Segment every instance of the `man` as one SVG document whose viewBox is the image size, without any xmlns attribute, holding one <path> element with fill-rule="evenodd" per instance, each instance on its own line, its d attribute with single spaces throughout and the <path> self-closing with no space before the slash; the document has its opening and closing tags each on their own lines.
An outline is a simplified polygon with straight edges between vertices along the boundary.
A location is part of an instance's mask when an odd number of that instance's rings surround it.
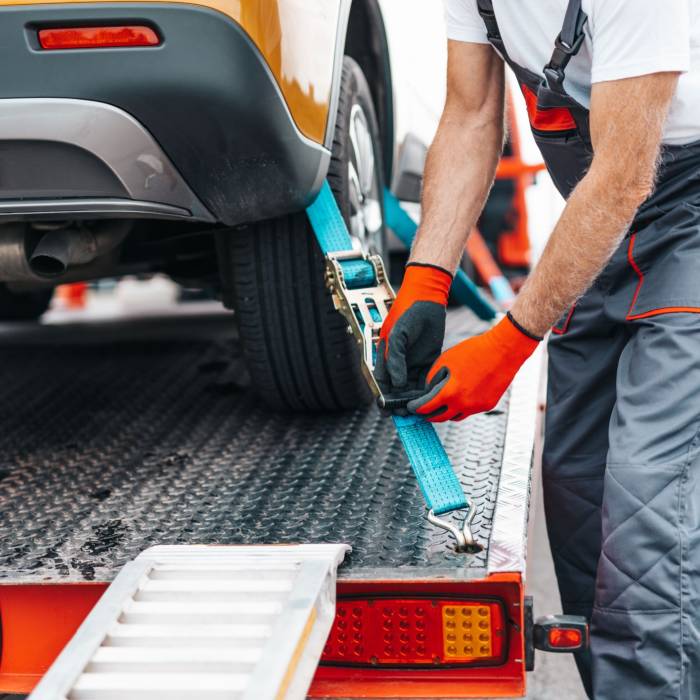
<svg viewBox="0 0 700 700">
<path fill-rule="evenodd" d="M 426 169 L 422 222 L 401 291 L 382 332 L 377 376 L 387 393 L 422 393 L 408 408 L 434 421 L 459 420 L 494 407 L 518 370 L 552 326 L 543 476 L 548 527 L 565 612 L 592 619 L 591 653 L 577 660 L 587 692 L 598 700 L 700 699 L 700 126 L 700 0 L 447 0 L 449 35 L 448 99 Z M 492 183 L 504 136 L 504 61 L 513 69 L 525 96 L 534 133 L 553 179 L 568 202 L 539 262 L 509 315 L 488 332 L 441 353 L 447 296 L 454 271 Z"/>
</svg>

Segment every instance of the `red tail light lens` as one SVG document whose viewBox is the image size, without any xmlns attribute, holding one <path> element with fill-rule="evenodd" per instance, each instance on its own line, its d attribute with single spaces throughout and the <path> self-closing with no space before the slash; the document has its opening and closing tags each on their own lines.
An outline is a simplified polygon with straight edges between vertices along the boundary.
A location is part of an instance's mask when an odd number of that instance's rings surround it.
<svg viewBox="0 0 700 700">
<path fill-rule="evenodd" d="M 577 649 L 581 647 L 583 640 L 583 636 L 581 631 L 577 629 L 555 628 L 549 629 L 549 644 L 552 648 L 559 649 Z"/>
<path fill-rule="evenodd" d="M 334 665 L 379 667 L 452 666 L 495 664 L 503 662 L 507 653 L 504 606 L 500 601 L 469 599 L 436 600 L 432 599 L 375 598 L 371 599 L 342 599 L 338 601 L 335 620 L 321 662 Z"/>
<path fill-rule="evenodd" d="M 141 47 L 156 46 L 160 44 L 160 38 L 152 28 L 145 26 L 111 26 L 107 27 L 86 27 L 42 29 L 37 32 L 41 48 L 48 50 L 96 48 Z"/>
</svg>

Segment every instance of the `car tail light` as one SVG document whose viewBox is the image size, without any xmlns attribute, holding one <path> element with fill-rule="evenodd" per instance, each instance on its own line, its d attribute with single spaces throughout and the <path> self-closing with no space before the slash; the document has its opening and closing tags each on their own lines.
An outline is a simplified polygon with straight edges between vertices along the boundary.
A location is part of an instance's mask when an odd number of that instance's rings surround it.
<svg viewBox="0 0 700 700">
<path fill-rule="evenodd" d="M 495 600 L 478 599 L 378 598 L 369 599 L 342 599 L 338 601 L 335 620 L 322 659 L 324 664 L 350 666 L 395 667 L 426 666 L 435 667 L 492 664 L 502 663 L 506 654 L 506 621 L 503 603 Z"/>
<path fill-rule="evenodd" d="M 103 26 L 95 27 L 54 28 L 41 29 L 38 33 L 39 43 L 42 49 L 50 50 L 71 49 L 133 47 L 158 46 L 161 42 L 159 37 L 153 28 L 145 26 Z"/>
</svg>

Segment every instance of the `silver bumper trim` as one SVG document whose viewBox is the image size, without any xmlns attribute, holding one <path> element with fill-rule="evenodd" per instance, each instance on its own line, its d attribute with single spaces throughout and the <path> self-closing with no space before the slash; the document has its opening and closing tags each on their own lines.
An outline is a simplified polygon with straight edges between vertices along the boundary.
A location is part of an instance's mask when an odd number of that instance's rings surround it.
<svg viewBox="0 0 700 700">
<path fill-rule="evenodd" d="M 109 215 L 114 218 L 160 218 L 193 220 L 190 210 L 158 203 L 125 199 L 97 199 L 18 200 L 0 201 L 0 221 L 14 221 L 28 219 L 34 220 L 54 218 L 59 215 L 78 219 Z"/>
<path fill-rule="evenodd" d="M 85 100 L 46 98 L 0 99 L 0 141 L 27 140 L 63 143 L 78 147 L 92 154 L 106 165 L 120 181 L 131 199 L 139 203 L 145 202 L 173 207 L 187 211 L 192 219 L 210 222 L 214 220 L 211 214 L 187 185 L 178 171 L 148 131 L 130 115 L 119 108 L 103 103 Z M 47 208 L 48 202 L 24 200 L 24 204 Z M 10 203 L 5 203 L 4 208 L 7 213 L 10 208 Z"/>
</svg>

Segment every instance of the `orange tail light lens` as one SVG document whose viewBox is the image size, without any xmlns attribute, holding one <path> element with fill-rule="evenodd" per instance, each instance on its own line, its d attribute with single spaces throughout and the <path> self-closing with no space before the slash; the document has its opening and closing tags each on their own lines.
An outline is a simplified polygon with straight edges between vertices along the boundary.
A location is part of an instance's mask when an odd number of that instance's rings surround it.
<svg viewBox="0 0 700 700">
<path fill-rule="evenodd" d="M 451 667 L 481 665 L 492 665 L 504 662 L 507 650 L 504 605 L 498 600 L 458 599 L 438 600 L 427 598 L 377 598 L 372 599 L 342 599 L 338 601 L 335 620 L 321 662 L 330 665 L 376 667 Z"/>
<path fill-rule="evenodd" d="M 145 26 L 105 26 L 101 27 L 85 27 L 41 29 L 38 33 L 39 43 L 42 49 L 48 50 L 102 48 L 139 47 L 158 46 L 161 42 L 159 37 L 153 28 Z"/>
</svg>

